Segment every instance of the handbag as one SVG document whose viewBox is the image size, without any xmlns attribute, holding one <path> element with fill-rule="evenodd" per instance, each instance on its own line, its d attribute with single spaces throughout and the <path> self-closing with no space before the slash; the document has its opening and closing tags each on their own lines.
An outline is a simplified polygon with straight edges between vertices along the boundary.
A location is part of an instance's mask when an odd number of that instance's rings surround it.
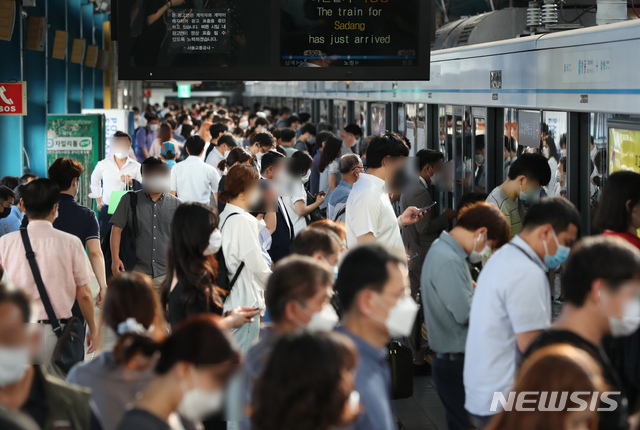
<svg viewBox="0 0 640 430">
<path fill-rule="evenodd" d="M 392 399 L 401 399 L 408 398 L 413 396 L 413 354 L 410 348 L 396 341 L 393 341 L 388 344 L 389 350 L 389 360 L 391 372 L 392 392 Z"/>
<path fill-rule="evenodd" d="M 128 225 L 122 230 L 119 254 L 119 258 L 123 262 L 126 271 L 130 271 L 134 269 L 137 262 L 136 249 L 136 240 L 139 231 L 137 215 L 137 208 L 138 196 L 136 192 L 128 192 L 130 200 L 130 205 L 132 213 L 132 228 Z M 111 247 L 110 245 L 112 230 L 111 228 L 102 241 L 102 249 L 105 259 L 105 265 L 107 269 L 111 269 L 112 261 Z"/>
<path fill-rule="evenodd" d="M 307 225 L 308 225 L 316 221 L 320 221 L 326 218 L 322 215 L 320 208 L 316 208 L 306 217 Z M 313 204 L 316 200 L 314 196 L 307 190 L 306 192 L 307 194 L 306 204 L 309 205 Z"/>
<path fill-rule="evenodd" d="M 28 261 L 43 305 L 52 328 L 58 339 L 52 358 L 52 362 L 65 376 L 75 364 L 84 360 L 84 350 L 85 328 L 84 323 L 79 318 L 72 316 L 63 327 L 57 317 L 50 301 L 49 296 L 43 282 L 35 257 L 26 228 L 20 230 Z"/>
</svg>

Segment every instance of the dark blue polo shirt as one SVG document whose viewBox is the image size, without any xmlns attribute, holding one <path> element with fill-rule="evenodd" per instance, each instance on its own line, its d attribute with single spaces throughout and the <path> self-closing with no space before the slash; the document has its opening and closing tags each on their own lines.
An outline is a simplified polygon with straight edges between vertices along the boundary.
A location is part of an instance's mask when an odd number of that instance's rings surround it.
<svg viewBox="0 0 640 430">
<path fill-rule="evenodd" d="M 73 235 L 79 238 L 84 246 L 89 239 L 100 239 L 99 226 L 95 212 L 88 208 L 77 203 L 72 195 L 65 194 L 60 194 L 58 216 L 52 225 L 57 229 Z"/>
</svg>

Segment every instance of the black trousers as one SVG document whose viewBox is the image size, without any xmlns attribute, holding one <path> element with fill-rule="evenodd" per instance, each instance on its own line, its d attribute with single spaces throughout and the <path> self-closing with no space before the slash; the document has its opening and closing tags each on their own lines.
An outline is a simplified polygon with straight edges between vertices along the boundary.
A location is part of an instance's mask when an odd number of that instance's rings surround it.
<svg viewBox="0 0 640 430">
<path fill-rule="evenodd" d="M 463 381 L 463 376 L 464 360 L 455 361 L 435 357 L 432 364 L 432 376 L 439 396 L 445 408 L 446 417 L 448 430 L 466 430 L 474 428 L 467 413 L 464 406 L 465 400 L 465 393 Z"/>
<path fill-rule="evenodd" d="M 100 240 L 102 241 L 111 228 L 110 221 L 112 215 L 108 214 L 109 207 L 105 204 L 101 209 L 99 213 Z M 108 267 L 107 270 L 111 270 Z"/>
</svg>

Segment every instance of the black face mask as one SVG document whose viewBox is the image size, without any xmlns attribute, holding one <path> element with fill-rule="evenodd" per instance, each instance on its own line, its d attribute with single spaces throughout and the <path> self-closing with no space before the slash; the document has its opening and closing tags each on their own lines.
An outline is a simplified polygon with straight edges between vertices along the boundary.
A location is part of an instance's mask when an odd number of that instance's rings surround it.
<svg viewBox="0 0 640 430">
<path fill-rule="evenodd" d="M 0 214 L 0 219 L 8 217 L 11 213 L 11 207 L 7 207 L 9 208 L 4 208 L 2 212 Z"/>
</svg>

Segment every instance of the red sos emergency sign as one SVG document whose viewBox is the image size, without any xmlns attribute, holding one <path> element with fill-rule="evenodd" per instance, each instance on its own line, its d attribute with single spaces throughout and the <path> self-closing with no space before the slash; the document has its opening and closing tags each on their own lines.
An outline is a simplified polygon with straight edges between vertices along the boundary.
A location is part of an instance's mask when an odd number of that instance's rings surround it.
<svg viewBox="0 0 640 430">
<path fill-rule="evenodd" d="M 27 103 L 26 82 L 22 81 L 23 82 L 13 82 L 9 83 L 5 82 L 0 82 L 0 116 L 7 115 L 27 115 Z"/>
</svg>

